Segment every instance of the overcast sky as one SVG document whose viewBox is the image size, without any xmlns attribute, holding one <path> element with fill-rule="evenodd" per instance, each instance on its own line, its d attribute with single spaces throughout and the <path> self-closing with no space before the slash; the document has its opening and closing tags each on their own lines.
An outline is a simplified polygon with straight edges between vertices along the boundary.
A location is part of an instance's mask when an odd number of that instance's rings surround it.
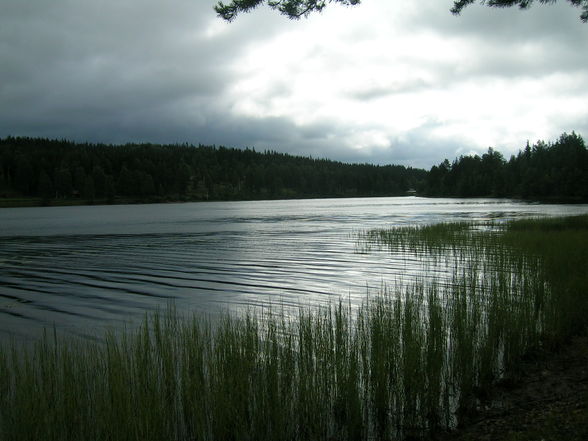
<svg viewBox="0 0 588 441">
<path fill-rule="evenodd" d="M 452 0 L 366 0 L 357 7 L 328 6 L 323 13 L 295 22 L 263 7 L 225 24 L 213 11 L 215 0 L 0 0 L 0 136 L 37 136 L 81 141 L 115 143 L 138 142 L 211 144 L 272 150 L 349 162 L 392 163 L 425 168 L 463 154 L 484 153 L 490 145 L 508 157 L 529 142 L 554 140 L 565 131 L 588 136 L 588 25 L 579 20 L 580 11 L 562 0 L 551 6 L 535 6 L 527 11 L 470 6 L 457 18 L 449 12 Z"/>
</svg>

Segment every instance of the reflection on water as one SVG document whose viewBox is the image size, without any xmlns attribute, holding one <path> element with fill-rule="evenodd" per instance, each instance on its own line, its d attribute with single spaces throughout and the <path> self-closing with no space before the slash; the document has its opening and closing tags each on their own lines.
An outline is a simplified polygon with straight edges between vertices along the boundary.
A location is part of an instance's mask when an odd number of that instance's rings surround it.
<svg viewBox="0 0 588 441">
<path fill-rule="evenodd" d="M 145 312 L 173 301 L 179 310 L 214 314 L 221 310 L 272 304 L 290 306 L 324 304 L 342 298 L 358 305 L 365 297 L 368 289 L 377 289 L 396 280 L 430 276 L 435 271 L 424 260 L 377 251 L 361 254 L 355 252 L 355 233 L 366 229 L 457 220 L 511 219 L 516 217 L 586 213 L 588 205 L 540 205 L 503 200 L 471 199 L 467 200 L 414 198 L 390 198 L 196 203 L 179 204 L 0 209 L 0 338 L 12 335 L 19 339 L 36 336 L 45 327 L 54 327 L 76 335 L 91 336 L 105 326 L 117 326 L 141 318 Z"/>
</svg>

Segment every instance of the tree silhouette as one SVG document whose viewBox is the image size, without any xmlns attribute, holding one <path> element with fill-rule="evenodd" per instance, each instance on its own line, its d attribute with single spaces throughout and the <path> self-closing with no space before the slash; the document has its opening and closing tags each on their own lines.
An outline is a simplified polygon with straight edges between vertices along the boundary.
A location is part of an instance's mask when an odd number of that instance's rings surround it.
<svg viewBox="0 0 588 441">
<path fill-rule="evenodd" d="M 404 195 L 409 188 L 421 189 L 426 183 L 426 171 L 397 165 L 382 166 L 363 164 L 348 164 L 327 160 L 293 156 L 272 151 L 260 152 L 213 146 L 130 144 L 116 146 L 106 145 L 76 144 L 66 141 L 11 137 L 0 140 L 0 199 L 15 195 L 43 199 L 44 203 L 50 203 L 54 199 L 80 199 L 84 202 L 156 202 L 175 200 L 238 200 L 284 198 Z"/>
<path fill-rule="evenodd" d="M 231 0 L 229 4 L 224 4 L 221 0 L 214 8 L 219 16 L 228 21 L 234 20 L 238 14 L 249 12 L 259 6 L 265 4 L 292 19 L 298 19 L 306 16 L 313 12 L 320 12 L 326 7 L 327 3 L 339 3 L 343 5 L 358 5 L 362 0 Z M 526 9 L 532 4 L 534 0 L 455 0 L 450 12 L 458 14 L 467 6 L 478 1 L 490 7 L 508 7 L 517 6 L 522 9 Z M 574 6 L 583 8 L 580 17 L 583 22 L 588 22 L 588 0 L 566 0 Z M 557 0 L 538 0 L 542 4 L 554 3 Z"/>
<path fill-rule="evenodd" d="M 225 4 L 221 1 L 215 6 L 215 10 L 224 20 L 231 21 L 240 13 L 245 12 L 249 12 L 259 6 L 266 3 L 271 8 L 276 10 L 292 19 L 297 19 L 306 16 L 312 12 L 321 12 L 327 4 L 327 0 L 233 0 L 229 3 Z M 345 5 L 356 5 L 360 3 L 360 0 L 328 0 L 329 3 L 339 3 Z"/>
<path fill-rule="evenodd" d="M 456 0 L 452 9 L 451 12 L 458 15 L 465 7 L 478 1 L 482 4 L 485 4 L 490 7 L 508 7 L 517 6 L 521 9 L 526 9 L 530 7 L 534 0 Z M 580 17 L 583 22 L 588 22 L 588 0 L 566 0 L 574 6 L 581 7 L 582 11 Z M 548 4 L 555 3 L 556 0 L 539 0 L 539 3 L 544 4 Z"/>
<path fill-rule="evenodd" d="M 521 197 L 525 199 L 534 199 L 558 201 L 588 201 L 588 151 L 582 137 L 573 132 L 571 134 L 563 133 L 555 143 L 539 141 L 533 147 L 527 142 L 526 146 L 507 162 L 500 153 L 491 148 L 481 156 L 461 156 L 451 164 L 446 160 L 438 166 L 433 166 L 427 176 L 424 193 L 431 196 L 486 197 Z"/>
</svg>

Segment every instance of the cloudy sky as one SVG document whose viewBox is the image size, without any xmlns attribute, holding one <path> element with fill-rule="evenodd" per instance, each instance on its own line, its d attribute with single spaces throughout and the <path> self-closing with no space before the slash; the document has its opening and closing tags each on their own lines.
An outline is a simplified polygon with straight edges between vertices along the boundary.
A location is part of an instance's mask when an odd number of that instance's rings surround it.
<svg viewBox="0 0 588 441">
<path fill-rule="evenodd" d="M 38 136 L 81 141 L 115 143 L 138 142 L 209 144 L 266 149 L 349 162 L 392 163 L 428 168 L 446 158 L 485 152 L 490 145 L 508 156 L 529 142 L 555 140 L 561 133 L 573 130 L 588 138 L 588 25 L 579 20 L 580 11 L 562 0 L 552 6 L 536 6 L 527 11 L 470 6 L 457 18 L 449 12 L 453 0 L 367 0 L 353 8 L 331 5 L 323 13 L 295 22 L 263 7 L 225 24 L 213 11 L 214 0 L 0 0 L 0 136 Z"/>
</svg>

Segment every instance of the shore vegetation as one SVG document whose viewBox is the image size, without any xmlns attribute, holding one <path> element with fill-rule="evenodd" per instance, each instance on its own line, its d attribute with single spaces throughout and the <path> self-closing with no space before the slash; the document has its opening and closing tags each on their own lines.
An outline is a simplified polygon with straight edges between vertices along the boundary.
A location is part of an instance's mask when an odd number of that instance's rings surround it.
<svg viewBox="0 0 588 441">
<path fill-rule="evenodd" d="M 447 159 L 428 170 L 396 165 L 350 164 L 324 159 L 295 156 L 274 151 L 256 152 L 254 148 L 246 150 L 216 146 L 137 144 L 113 145 L 78 143 L 62 140 L 10 137 L 0 139 L 0 207 L 59 205 L 150 203 L 199 201 L 395 196 L 462 197 L 495 197 L 542 201 L 575 203 L 588 201 L 588 151 L 582 136 L 574 132 L 563 134 L 554 142 L 539 141 L 532 145 L 528 144 L 507 160 L 499 151 L 489 148 L 486 153 L 461 156 L 451 162 Z"/>
<path fill-rule="evenodd" d="M 443 224 L 369 231 L 358 235 L 358 252 L 368 252 L 375 247 L 390 252 L 432 257 L 452 273 L 449 280 L 432 277 L 391 285 L 356 308 L 342 301 L 329 307 L 301 307 L 295 312 L 281 308 L 224 315 L 220 321 L 184 316 L 172 307 L 146 316 L 141 326 L 133 330 L 108 332 L 98 343 L 57 336 L 49 330 L 31 349 L 7 344 L 0 348 L 0 440 L 144 440 L 371 440 L 428 439 L 457 428 L 473 413 L 494 385 L 520 377 L 521 362 L 539 351 L 556 350 L 573 336 L 586 334 L 588 311 L 588 216 L 567 218 L 521 220 L 505 222 Z"/>
</svg>

